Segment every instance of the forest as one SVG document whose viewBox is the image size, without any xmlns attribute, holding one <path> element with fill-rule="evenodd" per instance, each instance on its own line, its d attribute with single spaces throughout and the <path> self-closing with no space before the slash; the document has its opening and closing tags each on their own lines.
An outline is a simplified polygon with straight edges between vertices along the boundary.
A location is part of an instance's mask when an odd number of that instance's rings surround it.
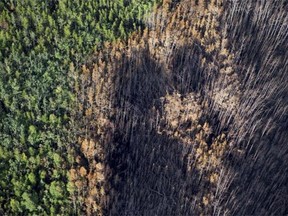
<svg viewBox="0 0 288 216">
<path fill-rule="evenodd" d="M 288 51 L 288 2 L 284 0 L 249 0 L 245 1 L 215 0 L 95 0 L 44 0 L 2 0 L 0 4 L 0 215 L 55 215 L 144 216 L 237 215 L 288 215 L 288 171 L 286 162 L 288 158 Z"/>
<path fill-rule="evenodd" d="M 51 0 L 47 1 L 31 0 L 5 0 L 0 2 L 0 120 L 0 215 L 79 215 L 83 208 L 83 200 L 75 196 L 74 187 L 69 178 L 69 171 L 74 165 L 76 160 L 78 128 L 75 118 L 78 112 L 76 108 L 76 89 L 78 72 L 89 56 L 105 42 L 127 37 L 133 31 L 143 27 L 141 18 L 153 5 L 156 1 L 149 1 L 142 2 L 138 0 L 126 1 L 89 1 Z"/>
</svg>

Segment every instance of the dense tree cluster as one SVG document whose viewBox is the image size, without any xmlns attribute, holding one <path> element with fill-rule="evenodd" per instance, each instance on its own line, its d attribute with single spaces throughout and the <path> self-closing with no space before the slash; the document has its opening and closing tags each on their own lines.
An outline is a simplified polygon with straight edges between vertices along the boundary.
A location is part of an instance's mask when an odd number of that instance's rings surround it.
<svg viewBox="0 0 288 216">
<path fill-rule="evenodd" d="M 76 142 L 76 134 L 77 126 L 73 120 L 75 112 L 75 82 L 78 70 L 88 54 L 100 47 L 102 42 L 108 40 L 114 40 L 120 37 L 125 38 L 130 32 L 143 26 L 141 20 L 143 16 L 154 3 L 154 0 L 142 2 L 138 0 L 124 1 L 114 1 L 104 0 L 96 1 L 48 0 L 44 1 L 34 0 L 6 0 L 0 2 L 0 141 L 0 214 L 21 215 L 33 214 L 42 215 L 66 215 L 77 214 L 83 209 L 80 198 L 73 199 L 74 193 L 73 185 L 69 182 L 70 176 L 68 171 L 72 167 L 75 160 L 74 153 L 77 149 Z M 72 202 L 74 207 L 70 208 Z"/>
</svg>

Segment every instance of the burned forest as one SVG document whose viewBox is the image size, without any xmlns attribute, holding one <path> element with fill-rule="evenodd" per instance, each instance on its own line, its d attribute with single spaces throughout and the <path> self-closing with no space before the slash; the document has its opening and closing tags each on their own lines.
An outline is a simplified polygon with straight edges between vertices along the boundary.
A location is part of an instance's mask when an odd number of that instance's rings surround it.
<svg viewBox="0 0 288 216">
<path fill-rule="evenodd" d="M 88 173 L 85 178 L 86 194 L 85 202 L 88 212 L 98 209 L 105 215 L 288 215 L 287 200 L 288 191 L 287 158 L 288 124 L 287 111 L 288 105 L 287 46 L 288 26 L 287 1 L 198 1 L 186 0 L 177 2 L 165 1 L 152 12 L 144 21 L 146 28 L 131 35 L 128 39 L 105 44 L 102 50 L 95 53 L 83 67 L 79 79 L 78 99 L 81 112 L 82 134 L 79 141 L 85 159 Z"/>
<path fill-rule="evenodd" d="M 108 24 L 117 16 L 107 12 L 107 29 L 103 29 L 97 46 L 90 52 L 75 54 L 69 54 L 73 59 L 67 68 L 68 90 L 73 97 L 64 105 L 54 110 L 60 111 L 68 104 L 71 109 L 64 111 L 66 123 L 61 126 L 59 116 L 51 111 L 47 120 L 54 122 L 49 127 L 38 125 L 28 127 L 28 140 L 42 128 L 55 128 L 55 134 L 66 144 L 48 148 L 56 154 L 48 153 L 48 157 L 53 158 L 53 167 L 62 167 L 67 173 L 57 179 L 55 171 L 39 171 L 39 178 L 49 186 L 45 186 L 52 201 L 39 202 L 46 192 L 33 192 L 29 195 L 14 198 L 12 203 L 0 198 L 0 213 L 22 212 L 26 215 L 44 212 L 28 206 L 29 202 L 50 208 L 44 215 L 65 215 L 142 216 L 239 215 L 288 215 L 288 42 L 288 2 L 284 0 L 165 0 L 150 2 L 141 9 L 137 1 L 124 1 L 119 7 L 128 13 L 131 4 L 131 17 L 119 16 L 117 24 Z M 11 116 L 14 111 L 0 98 L 0 115 Z M 29 173 L 28 179 L 33 185 L 28 190 L 40 191 L 37 178 Z M 103 2 L 113 9 L 111 1 L 99 1 L 101 11 Z M 110 36 L 109 27 L 121 26 Z M 9 28 L 9 23 L 0 22 L 1 29 Z M 60 95 L 64 90 L 58 86 L 54 87 Z M 138 17 L 132 12 L 139 7 Z M 37 143 L 41 146 L 48 136 Z M 6 151 L 0 146 L 0 153 Z M 74 43 L 79 45 L 79 37 Z M 66 211 L 68 205 L 72 210 Z"/>
</svg>

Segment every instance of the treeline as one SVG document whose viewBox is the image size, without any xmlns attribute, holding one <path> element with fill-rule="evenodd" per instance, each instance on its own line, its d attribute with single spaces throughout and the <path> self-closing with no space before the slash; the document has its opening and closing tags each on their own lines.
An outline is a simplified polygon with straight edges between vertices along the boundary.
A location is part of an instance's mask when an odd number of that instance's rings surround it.
<svg viewBox="0 0 288 216">
<path fill-rule="evenodd" d="M 45 1 L 33 0 L 16 1 L 12 0 L 3 0 L 0 4 L 0 123 L 0 215 L 25 215 L 29 214 L 46 215 L 66 215 L 79 214 L 83 210 L 81 198 L 74 197 L 74 186 L 69 180 L 69 171 L 75 162 L 74 155 L 77 150 L 76 139 L 77 123 L 73 121 L 75 114 L 75 88 L 77 77 L 77 72 L 87 56 L 100 46 L 104 41 L 115 40 L 120 37 L 125 38 L 129 33 L 143 25 L 140 19 L 156 1 L 152 0 L 143 2 L 138 0 L 126 1 L 113 1 L 105 0 L 93 1 L 49 0 Z"/>
</svg>

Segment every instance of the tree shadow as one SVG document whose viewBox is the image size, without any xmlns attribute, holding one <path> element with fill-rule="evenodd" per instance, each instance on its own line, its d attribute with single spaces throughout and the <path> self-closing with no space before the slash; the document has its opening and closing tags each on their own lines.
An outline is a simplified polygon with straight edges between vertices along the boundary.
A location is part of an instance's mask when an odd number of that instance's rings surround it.
<svg viewBox="0 0 288 216">
<path fill-rule="evenodd" d="M 177 89 L 180 94 L 187 94 L 191 92 L 196 92 L 194 93 L 200 92 L 205 84 L 205 69 L 201 65 L 201 61 L 204 57 L 208 59 L 212 58 L 204 52 L 204 49 L 196 39 L 191 45 L 187 45 L 178 47 L 174 50 L 171 59 L 170 66 L 172 69 L 172 73 L 171 71 L 172 76 L 173 86 Z"/>
<path fill-rule="evenodd" d="M 199 90 L 203 78 L 201 74 L 197 46 L 179 48 L 173 55 L 171 64 L 174 69 L 171 76 L 167 76 L 163 65 L 152 58 L 148 49 L 136 51 L 129 56 L 125 56 L 118 65 L 116 72 L 113 102 L 116 111 L 112 119 L 115 129 L 111 143 L 107 144 L 106 151 L 107 164 L 112 173 L 106 176 L 110 184 L 109 189 L 109 201 L 105 207 L 105 215 L 189 215 L 200 214 L 199 201 L 199 195 L 204 191 L 200 189 L 210 184 L 202 179 L 198 170 L 187 162 L 187 157 L 193 155 L 195 150 L 193 145 L 187 145 L 177 138 L 173 137 L 173 130 L 166 132 L 159 132 L 159 127 L 168 128 L 164 115 L 161 100 L 167 93 L 178 92 L 185 94 Z M 189 58 L 185 56 L 186 51 L 196 56 Z M 193 136 L 187 132 L 185 136 Z"/>
</svg>

